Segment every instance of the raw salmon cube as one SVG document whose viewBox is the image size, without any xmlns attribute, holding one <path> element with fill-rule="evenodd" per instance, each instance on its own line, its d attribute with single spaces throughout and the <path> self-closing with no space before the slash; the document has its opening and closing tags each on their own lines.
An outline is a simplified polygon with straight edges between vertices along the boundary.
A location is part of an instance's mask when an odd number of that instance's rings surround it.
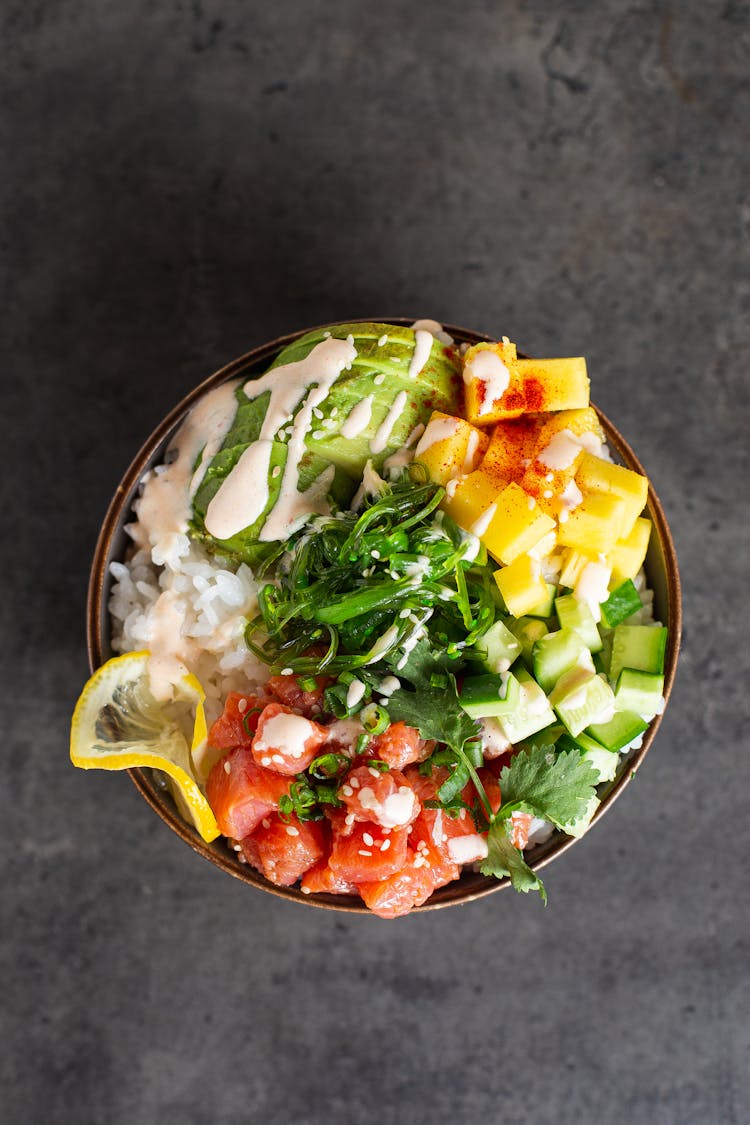
<svg viewBox="0 0 750 1125">
<path fill-rule="evenodd" d="M 306 769 L 328 737 L 327 729 L 316 722 L 294 712 L 289 707 L 276 703 L 272 703 L 265 707 L 259 718 L 257 730 L 252 745 L 252 752 L 256 762 L 261 766 L 287 776 L 292 776 Z"/>
<path fill-rule="evenodd" d="M 241 841 L 242 851 L 249 863 L 263 874 L 270 882 L 283 886 L 290 886 L 322 858 L 326 849 L 326 828 L 322 822 L 302 821 L 291 815 L 286 822 L 277 813 L 263 819 L 254 833 Z"/>
<path fill-rule="evenodd" d="M 216 763 L 209 774 L 206 786 L 206 794 L 222 834 L 235 839 L 241 839 L 251 833 L 264 816 L 276 810 L 281 796 L 288 795 L 290 783 L 288 779 L 257 765 L 248 747 L 238 747 Z"/>
</svg>

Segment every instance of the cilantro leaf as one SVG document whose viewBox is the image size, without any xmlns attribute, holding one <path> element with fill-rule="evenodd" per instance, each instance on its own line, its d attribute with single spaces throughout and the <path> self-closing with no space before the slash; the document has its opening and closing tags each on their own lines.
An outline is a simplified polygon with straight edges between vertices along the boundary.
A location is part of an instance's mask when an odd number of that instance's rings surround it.
<svg viewBox="0 0 750 1125">
<path fill-rule="evenodd" d="M 390 696 L 388 702 L 388 712 L 392 722 L 400 721 L 418 729 L 422 738 L 445 743 L 455 750 L 460 751 L 467 740 L 476 736 L 478 732 L 478 725 L 461 706 L 453 683 L 449 688 L 441 689 L 424 686 L 418 688 L 414 693 L 400 688 Z"/>
<path fill-rule="evenodd" d="M 516 754 L 509 765 L 502 770 L 499 781 L 504 805 L 498 814 L 499 819 L 508 818 L 514 809 L 522 809 L 537 817 L 551 822 L 561 829 L 574 822 L 585 813 L 590 802 L 595 796 L 595 786 L 598 780 L 598 774 L 577 749 L 556 754 L 553 746 L 540 745 Z"/>
<path fill-rule="evenodd" d="M 456 661 L 449 658 L 444 652 L 436 653 L 433 645 L 427 637 L 423 637 L 411 648 L 404 663 L 397 653 L 390 657 L 385 657 L 385 662 L 399 678 L 408 680 L 417 687 L 429 687 L 432 674 L 445 672 L 455 667 Z"/>
<path fill-rule="evenodd" d="M 488 836 L 488 855 L 481 865 L 480 870 L 482 874 L 499 878 L 509 877 L 515 890 L 525 893 L 537 890 L 546 905 L 547 899 L 546 890 L 543 883 L 525 861 L 522 854 L 511 842 L 507 833 L 511 821 L 499 819 L 491 826 Z"/>
</svg>

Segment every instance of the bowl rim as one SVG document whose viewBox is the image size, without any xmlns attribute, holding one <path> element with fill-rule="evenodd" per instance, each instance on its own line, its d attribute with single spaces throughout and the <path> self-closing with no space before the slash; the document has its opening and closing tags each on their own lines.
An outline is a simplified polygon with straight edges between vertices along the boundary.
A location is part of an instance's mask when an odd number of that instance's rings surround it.
<svg viewBox="0 0 750 1125">
<path fill-rule="evenodd" d="M 104 600 L 113 540 L 121 529 L 148 463 L 165 451 L 164 444 L 197 401 L 211 389 L 248 370 L 272 360 L 286 346 L 305 334 L 342 324 L 375 323 L 409 327 L 417 318 L 393 317 L 362 317 L 330 322 L 288 333 L 259 345 L 214 371 L 181 399 L 152 431 L 126 469 L 108 505 L 97 540 L 90 569 L 86 608 L 88 661 L 92 674 L 105 660 L 104 631 L 109 618 Z M 240 864 L 221 837 L 211 845 L 204 842 L 193 828 L 184 822 L 166 792 L 159 790 L 144 768 L 131 768 L 126 771 L 141 796 L 159 816 L 196 853 L 239 881 L 279 897 L 324 909 L 371 915 L 364 903 L 354 897 L 328 894 L 304 895 L 298 886 L 282 887 L 272 884 L 247 864 Z M 664 561 L 668 633 L 664 675 L 665 711 L 673 688 L 682 633 L 682 602 L 680 577 L 675 549 L 665 512 L 649 478 L 647 507 Z M 649 725 L 640 748 L 628 756 L 627 763 L 606 790 L 587 830 L 581 838 L 555 834 L 525 855 L 528 863 L 536 871 L 546 866 L 587 835 L 629 785 L 652 744 L 663 717 L 664 710 Z M 510 881 L 464 871 L 459 879 L 437 890 L 425 903 L 410 914 L 471 902 L 510 886 Z M 606 415 L 592 402 L 609 442 L 626 466 L 648 477 L 633 449 Z M 443 324 L 444 329 L 460 343 L 491 342 L 494 337 L 455 325 Z"/>
</svg>

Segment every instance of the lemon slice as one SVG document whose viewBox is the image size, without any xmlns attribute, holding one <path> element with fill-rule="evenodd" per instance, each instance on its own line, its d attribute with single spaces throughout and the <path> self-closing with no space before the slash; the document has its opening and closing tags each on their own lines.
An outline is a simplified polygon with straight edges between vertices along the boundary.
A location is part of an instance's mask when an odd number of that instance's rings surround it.
<svg viewBox="0 0 750 1125">
<path fill-rule="evenodd" d="M 170 788 L 182 813 L 193 823 L 204 840 L 209 842 L 219 835 L 216 819 L 197 780 L 192 755 L 206 739 L 206 724 L 203 706 L 204 692 L 198 680 L 192 675 L 185 676 L 177 688 L 175 701 L 165 704 L 157 701 L 151 693 L 148 669 L 149 652 L 138 652 L 113 658 L 100 667 L 88 681 L 76 705 L 71 725 L 70 754 L 73 764 L 84 769 L 120 770 L 147 766 L 163 771 L 171 781 Z M 192 742 L 187 742 L 192 725 Z"/>
</svg>

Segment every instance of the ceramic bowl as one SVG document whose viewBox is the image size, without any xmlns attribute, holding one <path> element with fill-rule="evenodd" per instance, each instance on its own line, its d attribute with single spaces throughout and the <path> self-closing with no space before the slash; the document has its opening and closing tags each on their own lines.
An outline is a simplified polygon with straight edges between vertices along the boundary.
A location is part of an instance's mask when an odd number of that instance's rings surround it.
<svg viewBox="0 0 750 1125">
<path fill-rule="evenodd" d="M 113 655 L 107 607 L 111 582 L 109 563 L 124 559 L 130 542 L 123 528 L 132 518 L 131 506 L 143 474 L 162 459 L 171 437 L 189 410 L 203 394 L 229 379 L 262 373 L 284 346 L 311 329 L 305 329 L 261 345 L 215 372 L 174 407 L 148 438 L 125 473 L 108 508 L 97 543 L 90 576 L 87 611 L 88 653 L 92 671 Z M 208 845 L 182 820 L 169 794 L 148 769 L 130 769 L 130 778 L 144 799 L 171 830 L 203 857 L 249 886 L 311 906 L 342 911 L 369 913 L 363 903 L 354 897 L 322 894 L 305 896 L 298 887 L 279 887 L 271 884 L 230 850 L 222 837 Z M 669 626 L 664 693 L 668 701 L 675 675 L 681 632 L 681 595 L 677 561 L 667 521 L 656 493 L 649 485 L 648 514 L 654 525 L 646 563 L 649 584 L 653 590 L 655 617 Z M 437 890 L 419 911 L 432 910 L 468 902 L 507 888 L 508 880 L 498 880 L 466 870 L 459 879 Z M 661 721 L 660 715 L 649 726 L 641 747 L 623 760 L 616 779 L 600 792 L 602 799 L 589 832 L 624 791 L 649 750 Z M 579 841 L 555 832 L 546 842 L 526 851 L 525 858 L 535 870 L 542 868 Z M 638 472 L 645 472 L 632 449 L 612 423 L 597 409 L 610 448 L 622 464 Z M 445 329 L 459 342 L 477 343 L 490 337 L 448 324 Z M 409 325 L 411 319 L 384 317 L 379 322 Z"/>
</svg>

